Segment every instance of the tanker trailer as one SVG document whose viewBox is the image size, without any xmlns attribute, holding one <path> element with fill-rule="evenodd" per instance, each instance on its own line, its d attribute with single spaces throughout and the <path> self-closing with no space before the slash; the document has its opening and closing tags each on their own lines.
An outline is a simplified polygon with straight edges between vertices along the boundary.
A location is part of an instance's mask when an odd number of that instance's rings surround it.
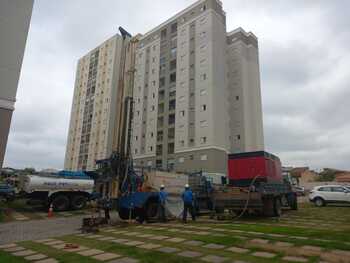
<svg viewBox="0 0 350 263">
<path fill-rule="evenodd" d="M 20 186 L 22 194 L 31 201 L 39 201 L 46 205 L 52 204 L 55 211 L 75 210 L 82 209 L 86 206 L 86 203 L 90 198 L 94 188 L 94 180 L 86 176 L 78 178 L 61 176 L 50 176 L 28 175 L 21 176 Z"/>
</svg>

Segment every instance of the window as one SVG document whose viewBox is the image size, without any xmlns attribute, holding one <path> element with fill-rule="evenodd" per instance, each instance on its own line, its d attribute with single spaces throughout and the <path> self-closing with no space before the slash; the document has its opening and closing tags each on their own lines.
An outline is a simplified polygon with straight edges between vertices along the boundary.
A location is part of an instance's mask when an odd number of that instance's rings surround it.
<svg viewBox="0 0 350 263">
<path fill-rule="evenodd" d="M 153 151 L 153 146 L 150 146 L 149 149 L 149 151 Z"/>
<path fill-rule="evenodd" d="M 161 77 L 159 80 L 159 84 L 161 88 L 162 87 L 165 85 L 165 77 Z"/>
<path fill-rule="evenodd" d="M 152 161 L 148 161 L 147 164 L 147 166 L 152 166 Z"/>
<path fill-rule="evenodd" d="M 170 62 L 170 70 L 172 70 L 176 69 L 176 59 L 175 59 L 171 61 Z"/>
<path fill-rule="evenodd" d="M 164 90 L 160 90 L 162 91 L 159 91 L 158 96 L 159 100 L 160 100 L 164 99 L 165 95 L 165 91 Z"/>
<path fill-rule="evenodd" d="M 177 31 L 177 23 L 175 23 L 171 25 L 171 33 L 176 33 Z"/>
<path fill-rule="evenodd" d="M 180 116 L 183 117 L 185 116 L 185 111 L 183 110 L 181 111 L 180 112 Z"/>
<path fill-rule="evenodd" d="M 206 104 L 203 104 L 201 107 L 201 111 L 206 111 L 207 107 L 206 108 Z"/>
<path fill-rule="evenodd" d="M 239 100 L 239 96 L 236 96 L 236 100 L 238 101 Z"/>
<path fill-rule="evenodd" d="M 158 103 L 158 113 L 163 113 L 164 111 L 164 103 L 160 103 L 159 105 Z"/>
<path fill-rule="evenodd" d="M 202 73 L 204 74 L 201 74 L 201 80 L 206 80 L 207 76 L 206 73 Z"/>
<path fill-rule="evenodd" d="M 180 146 L 182 146 L 183 148 L 184 144 L 184 140 L 180 140 L 179 142 Z"/>
<path fill-rule="evenodd" d="M 175 90 L 170 92 L 169 93 L 169 97 L 173 97 L 176 96 L 176 91 Z"/>
<path fill-rule="evenodd" d="M 150 134 L 151 139 L 152 137 L 153 139 L 154 134 L 152 131 Z"/>
<path fill-rule="evenodd" d="M 154 64 L 155 60 L 155 57 L 152 57 L 152 61 Z"/>
<path fill-rule="evenodd" d="M 174 58 L 176 57 L 177 52 L 177 48 L 175 47 L 174 46 L 171 50 L 171 57 Z"/>
<path fill-rule="evenodd" d="M 170 125 L 175 123 L 175 114 L 170 114 L 168 118 L 168 124 Z"/>
<path fill-rule="evenodd" d="M 175 110 L 176 106 L 176 100 L 173 100 L 169 101 L 169 110 Z"/>
<path fill-rule="evenodd" d="M 138 141 L 138 136 L 135 136 L 135 140 Z"/>
<path fill-rule="evenodd" d="M 151 107 L 151 111 L 154 111 L 155 110 L 155 106 L 153 104 Z"/>
<path fill-rule="evenodd" d="M 172 83 L 176 82 L 176 72 L 175 72 L 171 74 L 170 75 L 170 83 Z"/>
<path fill-rule="evenodd" d="M 161 38 L 165 38 L 167 34 L 167 29 L 166 28 L 162 30 L 161 33 Z"/>
<path fill-rule="evenodd" d="M 163 153 L 162 149 L 162 145 L 157 145 L 156 150 L 156 155 L 162 155 L 162 151 Z"/>
<path fill-rule="evenodd" d="M 138 150 L 136 149 L 134 151 L 136 155 L 138 152 Z"/>
<path fill-rule="evenodd" d="M 206 120 L 202 120 L 201 122 L 200 120 L 200 127 L 206 127 L 207 125 L 207 121 Z"/>
<path fill-rule="evenodd" d="M 168 146 L 168 154 L 173 154 L 174 152 L 174 143 L 169 143 Z"/>
<path fill-rule="evenodd" d="M 344 192 L 344 188 L 342 187 L 332 187 L 331 190 L 332 188 L 332 192 Z"/>
<path fill-rule="evenodd" d="M 162 160 L 156 160 L 156 168 L 160 169 L 161 167 L 162 169 Z"/>
<path fill-rule="evenodd" d="M 201 137 L 200 140 L 202 144 L 206 143 L 207 142 L 207 138 L 205 137 Z"/>
<path fill-rule="evenodd" d="M 164 64 L 166 62 L 166 58 L 165 57 L 161 57 L 160 60 L 160 64 Z"/>
<path fill-rule="evenodd" d="M 189 158 L 190 160 L 194 160 L 194 155 L 190 155 Z"/>
<path fill-rule="evenodd" d="M 331 192 L 331 187 L 322 187 L 318 189 L 318 191 Z"/>
<path fill-rule="evenodd" d="M 160 142 L 163 140 L 163 131 L 158 131 L 157 134 L 157 141 Z"/>
<path fill-rule="evenodd" d="M 156 85 L 156 81 L 152 81 L 152 85 L 155 86 Z"/>
<path fill-rule="evenodd" d="M 237 140 L 240 140 L 240 135 L 237 135 Z"/>
<path fill-rule="evenodd" d="M 207 155 L 201 155 L 200 159 L 203 161 L 207 160 Z"/>
<path fill-rule="evenodd" d="M 169 128 L 168 131 L 168 138 L 170 139 L 174 139 L 175 137 L 175 128 Z"/>
<path fill-rule="evenodd" d="M 184 157 L 180 157 L 178 160 L 179 163 L 183 163 L 184 161 Z"/>
<path fill-rule="evenodd" d="M 200 93 L 201 96 L 207 94 L 207 93 L 206 89 L 202 89 L 201 88 Z"/>
<path fill-rule="evenodd" d="M 206 10 L 206 5 L 203 5 L 200 10 L 202 11 L 202 12 Z"/>
</svg>

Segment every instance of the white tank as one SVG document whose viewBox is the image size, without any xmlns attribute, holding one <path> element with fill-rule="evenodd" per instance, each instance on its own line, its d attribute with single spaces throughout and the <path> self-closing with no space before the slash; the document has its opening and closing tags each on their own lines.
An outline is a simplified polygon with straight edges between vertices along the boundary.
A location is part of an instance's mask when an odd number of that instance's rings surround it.
<svg viewBox="0 0 350 263">
<path fill-rule="evenodd" d="M 27 193 L 31 193 L 37 191 L 46 191 L 50 192 L 65 191 L 82 191 L 92 193 L 94 185 L 94 181 L 91 179 L 71 179 L 60 177 L 48 177 L 33 175 L 26 175 L 21 178 L 22 180 L 21 186 L 22 190 Z"/>
</svg>

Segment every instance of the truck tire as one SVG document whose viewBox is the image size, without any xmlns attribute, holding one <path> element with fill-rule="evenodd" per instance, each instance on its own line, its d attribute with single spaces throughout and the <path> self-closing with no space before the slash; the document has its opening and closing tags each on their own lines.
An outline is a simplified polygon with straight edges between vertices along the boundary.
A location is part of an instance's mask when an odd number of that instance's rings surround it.
<svg viewBox="0 0 350 263">
<path fill-rule="evenodd" d="M 87 198 L 83 195 L 74 195 L 73 197 L 72 195 L 71 202 L 71 208 L 75 210 L 77 210 L 85 208 L 87 200 Z"/>
<path fill-rule="evenodd" d="M 325 201 L 323 199 L 319 197 L 318 197 L 314 199 L 314 202 L 317 207 L 321 207 L 326 205 Z"/>
<path fill-rule="evenodd" d="M 268 197 L 263 199 L 263 209 L 262 214 L 265 216 L 269 217 L 273 217 L 274 215 L 274 201 L 273 197 Z"/>
<path fill-rule="evenodd" d="M 68 209 L 69 207 L 69 198 L 67 196 L 61 195 L 56 195 L 52 200 L 51 202 L 53 206 L 54 211 L 64 211 Z"/>
<path fill-rule="evenodd" d="M 152 219 L 153 218 L 157 218 L 158 214 L 158 203 L 154 202 L 149 202 L 146 207 L 146 220 Z"/>
<path fill-rule="evenodd" d="M 282 214 L 282 207 L 280 198 L 276 198 L 274 199 L 274 203 L 273 212 L 275 217 L 280 217 Z"/>
<path fill-rule="evenodd" d="M 124 208 L 120 208 L 119 211 L 119 217 L 123 220 L 128 220 L 129 218 L 129 209 Z"/>
</svg>

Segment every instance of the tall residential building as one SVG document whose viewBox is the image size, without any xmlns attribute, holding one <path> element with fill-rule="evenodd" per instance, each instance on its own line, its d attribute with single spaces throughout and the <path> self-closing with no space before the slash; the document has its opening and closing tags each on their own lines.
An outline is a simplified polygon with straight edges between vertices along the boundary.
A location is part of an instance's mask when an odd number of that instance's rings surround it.
<svg viewBox="0 0 350 263">
<path fill-rule="evenodd" d="M 263 135 L 257 38 L 251 33 L 247 33 L 240 29 L 227 33 L 225 13 L 219 0 L 200 0 L 139 38 L 139 42 L 135 57 L 134 102 L 134 112 L 132 142 L 132 152 L 136 164 L 185 172 L 200 171 L 226 173 L 227 153 L 263 150 Z"/>
<path fill-rule="evenodd" d="M 21 69 L 24 51 L 33 7 L 33 0 L 2 0 L 0 3 L 0 46 L 1 44 L 0 53 L 0 167 L 1 169 L 6 148 L 9 130 L 16 97 L 18 82 Z"/>
<path fill-rule="evenodd" d="M 116 34 L 81 58 L 78 61 L 73 99 L 64 166 L 66 170 L 95 170 L 95 160 L 104 159 L 110 156 L 117 142 L 116 137 L 116 130 L 118 130 L 118 105 L 121 105 L 118 98 L 122 90 L 118 84 L 120 75 L 123 45 L 123 37 L 118 34 Z"/>
</svg>

